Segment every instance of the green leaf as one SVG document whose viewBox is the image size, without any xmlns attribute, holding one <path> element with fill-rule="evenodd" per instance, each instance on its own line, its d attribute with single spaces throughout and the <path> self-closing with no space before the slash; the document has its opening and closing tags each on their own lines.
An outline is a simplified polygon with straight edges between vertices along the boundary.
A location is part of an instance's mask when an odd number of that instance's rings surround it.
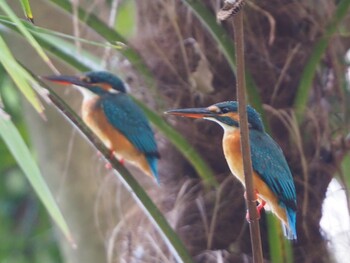
<svg viewBox="0 0 350 263">
<path fill-rule="evenodd" d="M 21 33 L 27 40 L 32 46 L 43 60 L 49 67 L 55 71 L 56 71 L 48 56 L 46 54 L 42 48 L 35 39 L 32 35 L 23 24 L 22 22 L 16 15 L 6 2 L 7 1 L 0 1 L 0 6 L 2 9 L 8 16 L 16 25 Z"/>
<path fill-rule="evenodd" d="M 30 5 L 29 0 L 21 0 L 21 4 L 24 11 L 27 19 L 31 22 L 34 23 L 34 20 Z"/>
<path fill-rule="evenodd" d="M 266 213 L 268 229 L 268 234 L 270 257 L 272 263 L 278 263 L 283 262 L 288 263 L 292 263 L 293 261 L 292 247 L 290 241 L 285 238 L 281 227 L 281 223 L 277 217 L 270 213 Z"/>
<path fill-rule="evenodd" d="M 18 64 L 12 54 L 7 45 L 0 35 L 0 62 L 4 67 L 7 72 L 11 77 L 14 82 L 27 99 L 32 105 L 38 113 L 43 114 L 43 107 L 29 83 L 35 83 L 34 79 Z"/>
<path fill-rule="evenodd" d="M 127 0 L 129 1 L 124 1 L 120 3 L 120 6 L 118 6 L 118 13 L 116 19 L 116 25 L 115 27 L 117 32 L 119 32 L 123 37 L 128 38 L 132 37 L 136 32 L 136 23 L 137 19 L 136 8 L 136 4 L 134 0 Z"/>
<path fill-rule="evenodd" d="M 68 226 L 63 217 L 49 189 L 44 180 L 36 163 L 33 159 L 31 154 L 27 146 L 23 140 L 17 129 L 10 119 L 8 115 L 3 112 L 0 116 L 0 135 L 3 139 L 5 143 L 20 167 L 27 177 L 32 186 L 49 213 L 53 219 L 69 241 L 74 245 L 74 242 L 70 232 Z"/>
<path fill-rule="evenodd" d="M 329 44 L 331 38 L 337 30 L 339 25 L 349 12 L 350 0 L 341 0 L 338 5 L 337 9 L 330 22 L 326 28 L 323 35 L 320 39 L 315 45 L 313 49 L 309 59 L 305 67 L 304 67 L 297 91 L 294 103 L 294 109 L 297 115 L 297 118 L 299 122 L 303 120 L 304 113 L 308 100 L 310 91 L 313 85 L 313 80 L 320 62 Z"/>
</svg>

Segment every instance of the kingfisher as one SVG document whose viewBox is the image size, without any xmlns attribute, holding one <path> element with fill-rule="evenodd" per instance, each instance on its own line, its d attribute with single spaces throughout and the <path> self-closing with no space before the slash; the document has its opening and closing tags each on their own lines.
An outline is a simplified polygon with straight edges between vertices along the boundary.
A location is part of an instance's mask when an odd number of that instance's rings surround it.
<svg viewBox="0 0 350 263">
<path fill-rule="evenodd" d="M 259 204 L 257 208 L 259 215 L 261 210 L 267 203 L 271 210 L 279 219 L 282 223 L 286 239 L 297 239 L 296 226 L 296 213 L 297 207 L 295 186 L 291 172 L 283 153 L 279 146 L 265 131 L 263 123 L 259 114 L 254 108 L 248 105 L 247 110 L 251 156 L 253 171 L 253 182 L 254 188 Z M 218 123 L 224 130 L 223 141 L 222 141 L 225 158 L 232 173 L 245 187 L 243 164 L 240 141 L 240 131 L 238 109 L 238 101 L 227 101 L 212 105 L 206 108 L 196 108 L 176 109 L 165 112 L 166 114 L 177 115 L 185 117 L 206 119 Z"/>
<path fill-rule="evenodd" d="M 159 180 L 157 164 L 160 157 L 155 139 L 154 134 L 144 113 L 127 93 L 127 86 L 120 78 L 109 72 L 105 71 L 92 71 L 79 76 L 60 75 L 42 77 L 45 79 L 63 85 L 72 85 L 77 88 L 83 94 L 83 100 L 81 109 L 82 113 L 82 119 L 87 125 L 100 139 L 111 152 L 123 163 L 124 160 L 139 168 L 146 174 L 154 177 L 159 185 Z"/>
</svg>

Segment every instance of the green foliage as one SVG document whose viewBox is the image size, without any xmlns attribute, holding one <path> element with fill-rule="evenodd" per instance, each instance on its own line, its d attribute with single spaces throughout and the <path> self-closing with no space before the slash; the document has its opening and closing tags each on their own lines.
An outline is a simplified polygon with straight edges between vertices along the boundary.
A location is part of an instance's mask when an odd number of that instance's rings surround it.
<svg viewBox="0 0 350 263">
<path fill-rule="evenodd" d="M 120 33 L 123 37 L 128 38 L 132 37 L 136 32 L 136 4 L 135 0 L 128 0 L 130 1 L 125 1 L 121 2 L 119 7 L 118 8 L 118 12 L 115 25 L 115 30 Z"/>
<path fill-rule="evenodd" d="M 37 200 L 28 184 L 24 174 L 3 141 L 0 137 L 0 175 L 1 179 L 0 188 L 0 220 L 1 224 L 0 229 L 0 262 L 16 263 L 27 262 L 61 262 L 60 255 L 55 241 L 51 222 L 43 205 Z M 12 120 L 16 125 L 22 137 L 28 143 L 28 135 L 21 114 L 21 105 L 18 92 L 14 87 L 13 84 L 6 75 L 2 67 L 0 67 L 0 97 L 7 112 L 11 114 Z M 6 115 L 0 117 L 1 121 Z"/>
<path fill-rule="evenodd" d="M 1 170 L 0 199 L 0 219 L 1 223 L 0 232 L 0 261 L 10 263 L 39 262 L 56 263 L 61 262 L 61 257 L 54 238 L 54 232 L 44 207 L 39 203 L 29 187 L 21 171 L 18 168 L 14 167 L 5 171 Z"/>
<path fill-rule="evenodd" d="M 11 53 L 10 50 L 1 36 L 0 37 L 0 48 L 2 52 L 0 52 L 0 61 L 3 66 L 8 73 L 21 91 L 27 99 L 38 112 L 41 113 L 43 112 L 43 108 L 41 104 L 31 86 L 29 82 L 33 80 L 31 77 L 17 62 Z"/>
<path fill-rule="evenodd" d="M 332 19 L 326 28 L 323 35 L 316 44 L 310 57 L 308 62 L 304 67 L 302 76 L 298 87 L 296 96 L 294 104 L 294 109 L 297 114 L 298 121 L 302 121 L 304 112 L 308 101 L 310 91 L 312 87 L 312 83 L 321 60 L 325 53 L 332 36 L 336 33 L 340 24 L 348 13 L 350 6 L 350 0 L 340 0 L 337 9 Z"/>
<path fill-rule="evenodd" d="M 16 15 L 6 2 L 7 1 L 0 1 L 0 6 L 2 9 L 6 14 L 15 24 L 18 28 L 21 33 L 26 39 L 30 45 L 34 48 L 43 61 L 49 65 L 49 67 L 54 68 L 49 58 L 46 54 L 43 49 L 38 43 L 32 35 L 26 28 L 23 24 L 23 23 Z"/>
<path fill-rule="evenodd" d="M 27 19 L 33 23 L 34 21 L 34 19 L 30 5 L 30 4 L 29 0 L 20 0 L 22 7 L 27 18 Z"/>
<path fill-rule="evenodd" d="M 17 163 L 19 165 L 39 197 L 54 220 L 63 232 L 69 241 L 73 242 L 68 226 L 63 217 L 54 199 L 41 174 L 39 169 L 22 137 L 18 131 L 16 127 L 11 120 L 4 117 L 0 117 L 0 135 L 4 141 Z"/>
</svg>

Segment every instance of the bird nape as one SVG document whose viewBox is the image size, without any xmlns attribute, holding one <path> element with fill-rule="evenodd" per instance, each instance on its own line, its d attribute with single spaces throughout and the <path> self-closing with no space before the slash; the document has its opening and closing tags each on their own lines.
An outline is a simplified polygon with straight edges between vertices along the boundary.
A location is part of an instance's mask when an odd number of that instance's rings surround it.
<svg viewBox="0 0 350 263">
<path fill-rule="evenodd" d="M 92 71 L 79 76 L 74 76 L 62 75 L 41 77 L 45 79 L 63 85 L 72 85 L 78 88 L 82 93 L 84 97 L 82 105 L 82 118 L 87 125 L 99 138 L 119 160 L 125 160 L 142 170 L 147 175 L 154 176 L 157 182 L 159 183 L 158 169 L 157 164 L 160 157 L 154 135 L 148 120 L 143 112 L 135 103 L 126 92 L 126 86 L 121 79 L 109 72 L 103 71 Z"/>
<path fill-rule="evenodd" d="M 282 151 L 278 144 L 265 132 L 263 124 L 259 114 L 253 107 L 247 105 L 247 111 L 249 131 L 249 138 L 253 171 L 253 181 L 258 200 L 261 205 L 258 207 L 260 210 L 265 201 L 276 216 L 280 219 L 284 228 L 285 236 L 289 239 L 297 239 L 296 226 L 296 212 L 297 208 L 296 197 L 296 193 L 293 178 L 286 160 Z M 232 173 L 244 186 L 245 184 L 240 139 L 238 107 L 238 102 L 234 101 L 228 101 L 215 104 L 205 108 L 196 108 L 176 109 L 165 112 L 166 114 L 175 115 L 186 117 L 207 119 L 215 122 L 224 128 L 223 144 L 223 149 L 226 160 Z"/>
</svg>

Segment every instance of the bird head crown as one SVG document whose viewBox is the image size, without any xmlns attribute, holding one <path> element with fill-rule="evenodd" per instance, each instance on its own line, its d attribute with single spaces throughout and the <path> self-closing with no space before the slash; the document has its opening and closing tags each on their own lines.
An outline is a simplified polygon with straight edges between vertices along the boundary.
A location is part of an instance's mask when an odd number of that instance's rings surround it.
<svg viewBox="0 0 350 263">
<path fill-rule="evenodd" d="M 126 86 L 120 78 L 107 71 L 91 71 L 79 76 L 60 75 L 56 76 L 49 76 L 43 77 L 44 79 L 61 84 L 66 85 L 73 85 L 84 88 L 98 95 L 118 93 L 127 93 Z"/>
<path fill-rule="evenodd" d="M 118 92 L 126 93 L 126 88 L 124 83 L 120 78 L 113 74 L 109 72 L 105 71 L 92 71 L 84 74 L 81 80 L 87 84 L 94 86 L 94 85 L 99 86 L 103 85 L 107 85 L 112 89 Z"/>
</svg>

